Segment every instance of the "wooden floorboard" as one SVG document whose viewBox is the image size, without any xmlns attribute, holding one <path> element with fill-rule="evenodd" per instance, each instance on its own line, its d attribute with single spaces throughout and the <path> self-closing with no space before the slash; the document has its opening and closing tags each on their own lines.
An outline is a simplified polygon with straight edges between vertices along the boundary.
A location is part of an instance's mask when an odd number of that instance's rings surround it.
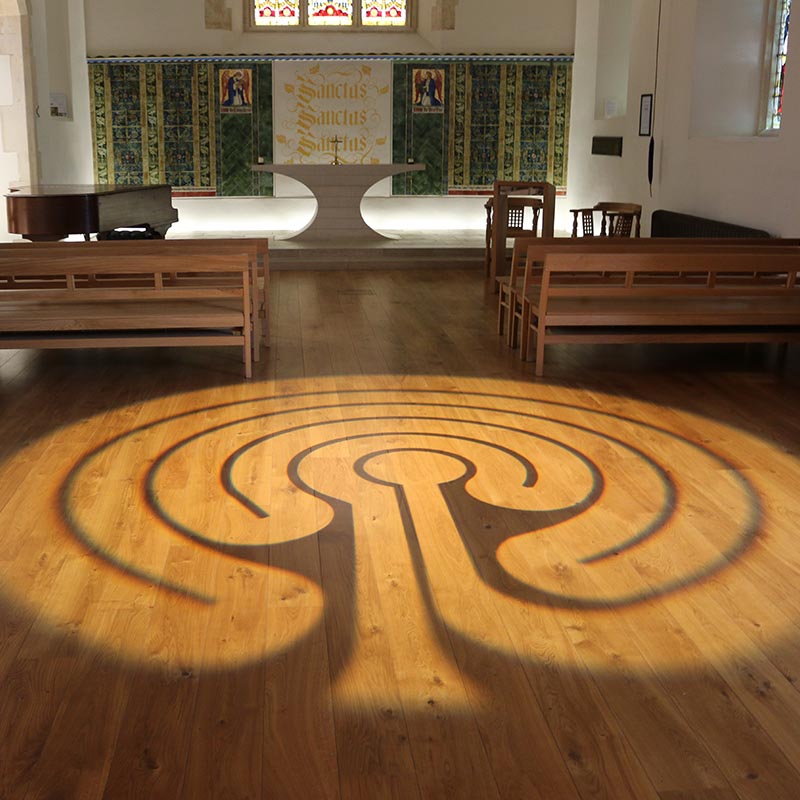
<svg viewBox="0 0 800 800">
<path fill-rule="evenodd" d="M 553 346 L 543 379 L 496 335 L 496 300 L 479 270 L 417 270 L 277 271 L 272 280 L 271 347 L 245 382 L 237 348 L 106 351 L 3 351 L 0 367 L 0 799 L 474 800 L 797 800 L 800 783 L 800 350 L 759 346 Z"/>
</svg>

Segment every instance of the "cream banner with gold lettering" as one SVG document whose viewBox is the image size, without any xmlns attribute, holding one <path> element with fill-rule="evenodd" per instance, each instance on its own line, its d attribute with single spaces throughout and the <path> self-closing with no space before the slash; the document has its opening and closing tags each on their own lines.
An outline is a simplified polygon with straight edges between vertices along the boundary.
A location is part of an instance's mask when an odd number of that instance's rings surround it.
<svg viewBox="0 0 800 800">
<path fill-rule="evenodd" d="M 274 163 L 279 164 L 331 164 L 336 159 L 345 164 L 392 163 L 391 138 L 391 61 L 276 61 L 273 67 Z M 284 194 L 282 187 L 276 176 L 276 195 Z"/>
</svg>

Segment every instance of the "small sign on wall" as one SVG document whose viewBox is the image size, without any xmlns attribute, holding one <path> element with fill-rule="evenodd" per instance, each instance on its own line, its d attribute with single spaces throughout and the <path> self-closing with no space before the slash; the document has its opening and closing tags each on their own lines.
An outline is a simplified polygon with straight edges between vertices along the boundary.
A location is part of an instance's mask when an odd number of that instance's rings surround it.
<svg viewBox="0 0 800 800">
<path fill-rule="evenodd" d="M 639 131 L 639 136 L 650 136 L 652 131 L 652 118 L 653 94 L 642 94 L 640 100 Z"/>
<path fill-rule="evenodd" d="M 63 118 L 69 117 L 68 100 L 66 93 L 58 92 L 51 92 L 49 101 L 50 117 Z"/>
<path fill-rule="evenodd" d="M 611 137 L 593 136 L 591 151 L 593 155 L 622 156 L 622 151 L 623 141 L 622 137 Z"/>
</svg>

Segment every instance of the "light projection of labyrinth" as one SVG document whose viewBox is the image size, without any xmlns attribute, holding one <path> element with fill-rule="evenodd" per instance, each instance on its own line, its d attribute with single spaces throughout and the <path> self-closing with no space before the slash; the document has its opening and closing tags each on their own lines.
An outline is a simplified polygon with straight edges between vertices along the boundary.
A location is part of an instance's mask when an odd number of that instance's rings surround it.
<svg viewBox="0 0 800 800">
<path fill-rule="evenodd" d="M 416 682 L 458 673 L 451 645 L 458 639 L 502 657 L 536 659 L 556 630 L 569 631 L 575 645 L 589 635 L 635 660 L 632 638 L 647 646 L 647 610 L 655 606 L 678 613 L 723 575 L 728 586 L 748 563 L 752 544 L 768 532 L 762 497 L 769 487 L 756 487 L 735 465 L 734 451 L 755 453 L 769 447 L 752 436 L 672 409 L 657 417 L 652 406 L 637 419 L 574 404 L 499 394 L 419 390 L 309 393 L 213 404 L 191 395 L 190 410 L 157 419 L 149 405 L 109 412 L 95 425 L 89 419 L 34 443 L 5 463 L 3 484 L 18 490 L 3 497 L 3 585 L 11 600 L 60 629 L 71 626 L 90 644 L 122 658 L 157 665 L 164 659 L 201 668 L 225 668 L 277 655 L 313 638 L 335 638 L 338 655 L 331 664 L 334 691 L 346 700 L 365 686 L 381 685 L 372 651 L 386 647 L 402 690 L 418 694 Z M 580 658 L 599 669 L 605 655 L 587 650 Z M 673 653 L 661 667 L 681 669 L 680 652 Z M 25 464 L 46 464 L 20 480 Z M 797 463 L 784 455 L 785 468 L 797 476 Z M 682 434 L 655 421 L 669 419 Z"/>
</svg>

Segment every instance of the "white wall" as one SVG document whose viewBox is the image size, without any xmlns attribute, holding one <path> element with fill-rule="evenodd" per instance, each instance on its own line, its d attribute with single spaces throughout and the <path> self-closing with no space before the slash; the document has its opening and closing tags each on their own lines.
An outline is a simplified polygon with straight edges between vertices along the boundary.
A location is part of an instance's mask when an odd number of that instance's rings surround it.
<svg viewBox="0 0 800 800">
<path fill-rule="evenodd" d="M 633 2 L 628 23 L 618 29 L 624 38 L 617 42 L 618 49 L 629 53 L 630 67 L 626 83 L 625 114 L 617 117 L 596 119 L 598 85 L 596 80 L 598 61 L 604 59 L 607 49 L 600 48 L 598 36 L 603 5 L 602 0 L 579 0 L 576 27 L 576 52 L 574 65 L 567 207 L 586 207 L 601 201 L 612 201 L 641 203 L 645 211 L 643 222 L 648 218 L 649 190 L 647 179 L 647 151 L 649 139 L 638 135 L 639 95 L 653 90 L 653 58 L 656 24 L 651 8 L 643 8 L 643 5 L 655 6 L 657 12 L 657 3 L 644 4 L 638 0 Z M 592 136 L 621 136 L 623 140 L 622 156 L 592 155 Z M 556 227 L 571 226 L 571 221 L 564 221 L 564 208 L 561 213 Z"/>
<path fill-rule="evenodd" d="M 11 186 L 27 185 L 37 180 L 36 138 L 34 121 L 33 75 L 30 38 L 30 23 L 25 4 L 14 0 L 0 0 L 0 52 L 4 56 L 0 62 L 0 188 L 4 195 Z M 6 214 L 0 214 L 0 240 L 16 238 L 8 233 Z"/>
<path fill-rule="evenodd" d="M 687 97 L 691 79 L 692 26 L 688 23 L 695 18 L 698 0 L 682 0 L 673 3 L 669 20 L 668 43 L 672 71 L 665 95 L 669 113 L 664 131 L 664 160 L 659 197 L 664 207 L 766 229 L 775 235 L 796 236 L 800 233 L 800 223 L 796 210 L 800 196 L 800 51 L 792 56 L 791 49 L 787 62 L 782 129 L 778 136 L 744 137 L 709 137 L 689 134 L 691 103 Z M 800 43 L 795 31 L 794 44 Z"/>
<path fill-rule="evenodd" d="M 418 0 L 418 29 L 416 33 L 360 33 L 243 32 L 243 0 L 231 0 L 233 31 L 205 30 L 202 0 L 85 0 L 88 54 L 95 56 L 212 54 L 361 53 L 385 52 L 389 53 L 462 52 L 489 53 L 572 53 L 576 0 L 457 0 L 455 31 L 431 31 L 431 16 L 434 0 Z"/>
<path fill-rule="evenodd" d="M 94 182 L 88 76 L 85 36 L 83 0 L 31 0 L 32 39 L 36 63 L 36 101 L 39 111 L 36 125 L 39 148 L 40 181 L 47 184 L 85 184 Z M 52 117 L 49 112 L 52 91 L 66 94 L 68 117 L 60 118 Z"/>
<path fill-rule="evenodd" d="M 600 0 L 597 27 L 597 57 L 595 67 L 596 101 L 595 106 L 595 119 L 601 119 L 625 115 L 627 111 L 627 94 L 629 75 L 630 47 L 620 45 L 630 41 L 632 10 L 632 0 Z"/>
<path fill-rule="evenodd" d="M 654 91 L 654 57 L 658 10 L 658 0 L 634 0 L 631 30 L 628 111 L 625 119 L 593 120 L 586 108 L 595 109 L 594 85 L 588 82 L 597 54 L 596 34 L 600 0 L 578 0 L 572 134 L 570 138 L 570 202 L 589 205 L 600 199 L 641 202 L 644 208 L 643 227 L 648 232 L 650 213 L 659 207 L 764 229 L 775 235 L 800 236 L 800 221 L 795 210 L 800 199 L 800 57 L 788 55 L 783 124 L 779 136 L 723 136 L 702 134 L 705 125 L 697 108 L 712 109 L 712 113 L 727 114 L 727 126 L 735 113 L 753 122 L 761 107 L 750 76 L 746 91 L 737 93 L 721 84 L 732 60 L 740 65 L 753 62 L 763 34 L 763 0 L 664 0 L 655 117 L 656 171 L 652 198 L 646 181 L 648 138 L 638 136 L 639 95 Z M 736 8 L 737 21 L 722 25 L 729 48 L 732 34 L 736 33 L 739 51 L 722 58 L 720 43 L 712 40 L 706 13 L 713 5 L 723 15 L 742 2 L 749 8 Z M 623 158 L 589 155 L 592 135 L 623 135 Z M 721 54 L 710 63 L 698 63 L 697 52 L 704 44 Z M 716 69 L 717 81 L 705 79 L 711 65 Z M 750 25 L 741 24 L 744 12 L 750 13 Z"/>
<path fill-rule="evenodd" d="M 694 39 L 691 120 L 691 135 L 696 136 L 716 136 L 756 135 L 763 127 L 761 101 L 764 74 L 766 37 L 771 0 L 705 0 L 698 4 Z"/>
</svg>

